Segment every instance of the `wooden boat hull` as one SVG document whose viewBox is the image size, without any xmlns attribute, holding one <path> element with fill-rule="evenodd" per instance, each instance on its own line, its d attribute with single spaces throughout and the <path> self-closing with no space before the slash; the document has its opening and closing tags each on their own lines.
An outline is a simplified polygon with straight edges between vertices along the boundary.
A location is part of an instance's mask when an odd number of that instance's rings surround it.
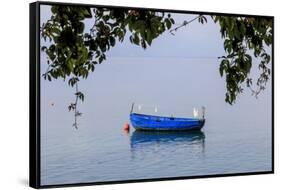
<svg viewBox="0 0 281 190">
<path fill-rule="evenodd" d="M 143 114 L 131 113 L 130 116 L 130 120 L 133 127 L 137 130 L 172 130 L 170 131 L 177 130 L 175 131 L 182 130 L 199 130 L 204 126 L 205 120 L 206 119 L 186 118 L 181 118 L 167 117 L 159 116 L 147 115 Z"/>
</svg>

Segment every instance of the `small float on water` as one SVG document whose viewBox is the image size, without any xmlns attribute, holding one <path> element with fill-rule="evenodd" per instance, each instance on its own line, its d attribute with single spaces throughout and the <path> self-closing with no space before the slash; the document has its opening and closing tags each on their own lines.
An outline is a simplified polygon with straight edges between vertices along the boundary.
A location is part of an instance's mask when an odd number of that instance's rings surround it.
<svg viewBox="0 0 281 190">
<path fill-rule="evenodd" d="M 172 117 L 174 116 L 169 117 L 165 116 L 151 115 L 133 112 L 134 104 L 133 102 L 131 109 L 130 116 L 130 120 L 133 127 L 137 130 L 162 130 L 169 131 L 188 130 L 199 130 L 204 126 L 205 120 L 204 116 L 205 112 L 205 107 L 202 107 L 202 117 L 199 118 L 199 111 L 195 108 L 193 111 L 194 118 L 188 118 Z M 157 112 L 157 108 L 155 108 L 155 112 Z"/>
</svg>

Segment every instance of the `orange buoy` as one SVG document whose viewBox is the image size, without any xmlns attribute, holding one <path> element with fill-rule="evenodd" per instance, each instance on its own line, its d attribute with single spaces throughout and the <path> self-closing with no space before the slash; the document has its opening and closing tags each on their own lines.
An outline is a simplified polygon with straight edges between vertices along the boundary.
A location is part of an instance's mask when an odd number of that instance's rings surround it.
<svg viewBox="0 0 281 190">
<path fill-rule="evenodd" d="M 130 125 L 126 122 L 123 129 L 126 131 L 129 131 L 130 129 Z"/>
</svg>

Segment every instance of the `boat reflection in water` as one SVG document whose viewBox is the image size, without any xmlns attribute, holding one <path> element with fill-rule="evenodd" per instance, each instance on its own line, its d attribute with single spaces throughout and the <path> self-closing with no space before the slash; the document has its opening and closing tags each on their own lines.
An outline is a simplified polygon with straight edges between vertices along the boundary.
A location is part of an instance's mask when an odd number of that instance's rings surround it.
<svg viewBox="0 0 281 190">
<path fill-rule="evenodd" d="M 184 153 L 188 152 L 199 153 L 204 153 L 205 143 L 205 136 L 204 132 L 200 131 L 151 131 L 135 130 L 132 134 L 130 140 L 131 152 L 134 153 L 133 157 L 135 156 L 136 152 L 140 152 L 141 154 L 150 152 L 157 153 L 170 154 L 175 151 Z"/>
</svg>

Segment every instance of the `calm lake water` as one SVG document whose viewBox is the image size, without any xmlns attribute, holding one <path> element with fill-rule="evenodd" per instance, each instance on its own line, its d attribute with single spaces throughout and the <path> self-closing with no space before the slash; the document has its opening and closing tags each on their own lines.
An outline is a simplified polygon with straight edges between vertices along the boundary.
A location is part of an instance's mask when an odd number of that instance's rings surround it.
<svg viewBox="0 0 281 190">
<path fill-rule="evenodd" d="M 165 59 L 153 58 L 145 58 L 141 59 L 133 58 L 113 58 L 97 66 L 95 72 L 91 74 L 87 80 L 81 80 L 78 87 L 85 95 L 85 101 L 79 104 L 79 110 L 84 114 L 78 119 L 79 127 L 78 131 L 72 127 L 74 118 L 72 112 L 68 112 L 67 107 L 74 99 L 74 89 L 68 86 L 66 81 L 58 80 L 51 82 L 41 79 L 41 119 L 41 184 L 45 185 L 123 180 L 219 174 L 265 171 L 271 170 L 271 89 L 270 83 L 257 99 L 251 96 L 248 88 L 239 96 L 237 102 L 232 106 L 225 103 L 225 79 L 220 77 L 218 69 L 219 65 L 217 59 L 183 59 L 169 58 Z M 158 105 L 158 114 L 172 114 L 176 116 L 191 116 L 193 107 L 204 105 L 206 109 L 206 123 L 201 132 L 188 133 L 184 132 L 179 133 L 171 132 L 162 133 L 142 132 L 136 131 L 132 128 L 128 135 L 123 130 L 124 123 L 129 121 L 130 106 L 132 102 L 148 105 Z M 255 70 L 252 75 L 257 75 Z"/>
</svg>

